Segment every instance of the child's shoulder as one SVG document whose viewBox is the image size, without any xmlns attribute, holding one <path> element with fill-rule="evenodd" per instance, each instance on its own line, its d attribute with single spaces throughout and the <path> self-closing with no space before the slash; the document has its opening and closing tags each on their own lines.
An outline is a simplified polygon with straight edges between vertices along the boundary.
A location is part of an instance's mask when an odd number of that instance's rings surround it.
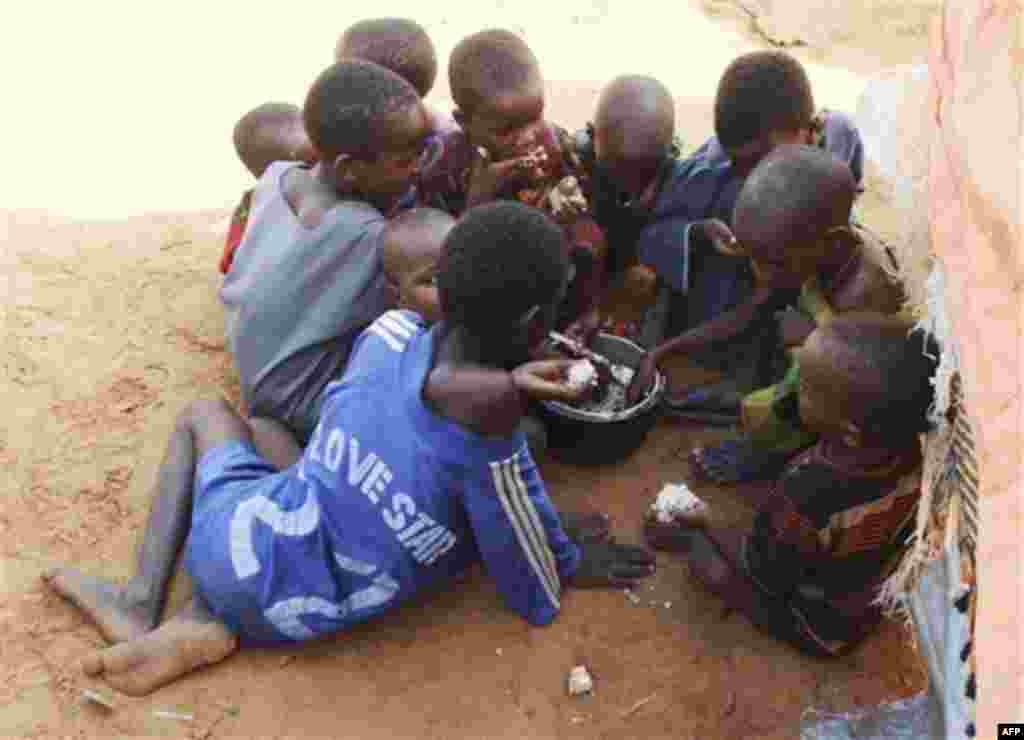
<svg viewBox="0 0 1024 740">
<path fill-rule="evenodd" d="M 426 323 L 420 315 L 414 312 L 402 309 L 392 309 L 383 313 L 367 327 L 364 336 L 372 335 L 383 341 L 384 345 L 389 349 L 396 352 L 402 352 L 406 350 L 411 340 L 426 329 Z"/>
<path fill-rule="evenodd" d="M 479 437 L 493 439 L 508 438 L 516 432 L 524 412 L 522 397 L 510 373 L 497 369 L 440 364 L 429 374 L 423 393 L 426 400 L 445 417 Z"/>
<path fill-rule="evenodd" d="M 855 132 L 858 130 L 855 120 L 850 114 L 840 111 L 828 108 L 823 108 L 818 113 L 817 118 L 819 125 L 823 130 L 837 133 L 842 132 Z"/>
<path fill-rule="evenodd" d="M 420 163 L 417 180 L 418 200 L 423 205 L 428 205 L 452 212 L 459 211 L 467 184 L 466 179 L 474 160 L 476 153 L 462 129 L 457 127 L 441 132 L 436 131 L 429 138 Z"/>
<path fill-rule="evenodd" d="M 343 196 L 319 180 L 312 169 L 304 165 L 293 163 L 281 163 L 286 165 L 277 176 L 276 189 L 267 196 L 279 199 L 293 218 L 309 232 L 318 229 L 325 224 L 330 224 L 329 232 L 333 234 L 340 230 L 353 230 L 358 235 L 375 224 L 383 226 L 384 215 L 368 201 Z"/>
<path fill-rule="evenodd" d="M 848 164 L 859 185 L 863 179 L 863 163 L 864 155 L 862 138 L 853 117 L 845 113 L 824 108 L 815 118 L 815 132 L 819 146 Z"/>
</svg>

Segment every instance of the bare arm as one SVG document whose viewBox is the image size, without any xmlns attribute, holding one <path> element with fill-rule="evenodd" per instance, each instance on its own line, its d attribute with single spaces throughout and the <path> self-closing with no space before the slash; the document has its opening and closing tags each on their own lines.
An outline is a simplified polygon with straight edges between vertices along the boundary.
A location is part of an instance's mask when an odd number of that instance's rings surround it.
<svg viewBox="0 0 1024 740">
<path fill-rule="evenodd" d="M 694 351 L 714 342 L 723 341 L 734 338 L 749 328 L 762 309 L 769 305 L 778 298 L 778 286 L 764 285 L 757 288 L 747 301 L 691 330 L 664 342 L 652 351 L 656 362 L 674 353 Z"/>
</svg>

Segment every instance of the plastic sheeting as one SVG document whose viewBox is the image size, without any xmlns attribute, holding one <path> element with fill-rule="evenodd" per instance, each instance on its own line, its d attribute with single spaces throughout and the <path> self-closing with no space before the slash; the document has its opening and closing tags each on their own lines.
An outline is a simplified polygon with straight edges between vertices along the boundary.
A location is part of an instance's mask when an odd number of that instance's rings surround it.
<svg viewBox="0 0 1024 740">
<path fill-rule="evenodd" d="M 845 740 L 849 739 L 868 740 L 913 740 L 942 737 L 939 713 L 930 694 L 922 693 L 908 699 L 880 706 L 864 712 L 832 714 L 810 710 L 805 714 L 801 730 L 801 740 Z"/>
<path fill-rule="evenodd" d="M 907 598 L 907 605 L 912 617 L 920 653 L 927 663 L 930 690 L 908 699 L 851 713 L 827 713 L 812 709 L 806 712 L 801 722 L 801 740 L 919 740 L 926 737 L 935 740 L 957 740 L 968 737 L 967 728 L 974 720 L 974 702 L 967 699 L 965 691 L 969 675 L 969 663 L 964 649 L 970 638 L 968 610 L 960 611 L 955 602 L 965 603 L 966 588 L 961 581 L 961 555 L 954 532 L 951 531 L 941 556 L 926 564 L 916 585 Z"/>
</svg>

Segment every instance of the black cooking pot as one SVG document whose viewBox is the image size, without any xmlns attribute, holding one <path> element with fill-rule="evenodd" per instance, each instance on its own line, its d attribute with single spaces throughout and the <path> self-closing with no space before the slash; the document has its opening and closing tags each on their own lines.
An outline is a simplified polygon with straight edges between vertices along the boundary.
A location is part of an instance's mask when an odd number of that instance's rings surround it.
<svg viewBox="0 0 1024 740">
<path fill-rule="evenodd" d="M 658 371 L 653 386 L 646 397 L 633 406 L 613 415 L 587 412 L 557 401 L 545 401 L 540 404 L 540 413 L 548 432 L 548 448 L 554 457 L 565 462 L 583 465 L 602 465 L 620 462 L 633 453 L 643 442 L 657 418 L 665 388 L 665 377 Z M 624 365 L 636 371 L 644 353 L 643 348 L 628 339 L 609 334 L 598 334 L 591 343 L 591 348 L 614 363 Z"/>
</svg>

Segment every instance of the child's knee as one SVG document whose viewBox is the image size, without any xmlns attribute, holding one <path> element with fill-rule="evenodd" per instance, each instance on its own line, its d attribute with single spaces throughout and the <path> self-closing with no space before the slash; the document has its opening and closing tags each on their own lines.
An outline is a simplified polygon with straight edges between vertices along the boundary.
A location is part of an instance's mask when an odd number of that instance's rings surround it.
<svg viewBox="0 0 1024 740">
<path fill-rule="evenodd" d="M 197 400 L 192 402 L 178 415 L 175 431 L 189 433 L 200 453 L 209 447 L 231 439 L 246 440 L 251 439 L 251 432 L 248 424 L 226 400 L 222 399 Z"/>
<path fill-rule="evenodd" d="M 234 408 L 224 399 L 205 399 L 195 400 L 189 403 L 178 416 L 178 425 L 192 426 L 196 420 L 214 417 L 233 416 L 237 417 L 238 415 Z"/>
</svg>

